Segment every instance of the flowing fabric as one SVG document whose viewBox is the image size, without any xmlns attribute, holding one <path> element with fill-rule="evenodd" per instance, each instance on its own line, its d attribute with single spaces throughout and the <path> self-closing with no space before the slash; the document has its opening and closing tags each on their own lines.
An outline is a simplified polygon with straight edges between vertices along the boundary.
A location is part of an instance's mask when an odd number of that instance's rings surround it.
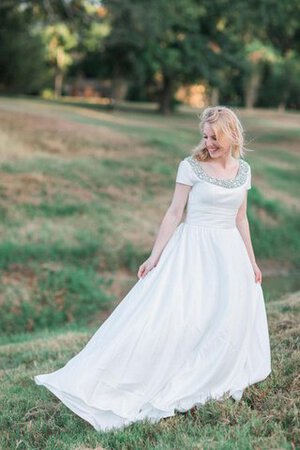
<svg viewBox="0 0 300 450">
<path fill-rule="evenodd" d="M 237 211 L 244 198 L 246 190 L 251 188 L 251 167 L 241 159 L 239 172 L 233 180 L 220 180 L 209 177 L 189 157 L 180 162 L 177 173 L 176 182 L 191 185 L 185 220 L 178 226 L 164 248 L 157 266 L 136 283 L 81 351 L 62 368 L 54 372 L 35 376 L 35 382 L 46 387 L 76 414 L 87 421 L 97 430 L 108 430 L 125 426 L 146 419 L 154 423 L 161 419 L 203 404 L 211 399 L 222 400 L 231 396 L 236 400 L 240 400 L 246 387 L 265 379 L 271 373 L 271 360 L 268 327 L 262 286 L 255 282 L 253 269 L 244 243 L 235 223 Z"/>
</svg>

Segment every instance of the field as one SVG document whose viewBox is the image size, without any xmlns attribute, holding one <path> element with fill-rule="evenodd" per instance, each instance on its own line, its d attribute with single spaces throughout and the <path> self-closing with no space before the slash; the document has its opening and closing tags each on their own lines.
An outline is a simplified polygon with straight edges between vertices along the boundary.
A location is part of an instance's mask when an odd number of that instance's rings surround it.
<svg viewBox="0 0 300 450">
<path fill-rule="evenodd" d="M 258 262 L 263 271 L 267 312 L 270 325 L 273 373 L 266 381 L 249 388 L 239 404 L 229 400 L 222 403 L 210 402 L 201 409 L 163 420 L 159 425 L 135 424 L 124 431 L 113 433 L 97 433 L 87 424 L 71 413 L 45 390 L 34 386 L 32 375 L 59 367 L 79 350 L 137 280 L 137 269 L 150 252 L 163 215 L 170 202 L 178 163 L 199 141 L 198 120 L 196 111 L 182 111 L 164 119 L 152 111 L 108 111 L 76 105 L 53 103 L 37 100 L 1 98 L 0 103 L 0 158 L 1 172 L 0 195 L 0 304 L 0 374 L 1 380 L 0 449 L 82 450 L 91 448 L 116 449 L 295 449 L 299 443 L 299 424 L 297 399 L 300 393 L 299 372 L 299 324 L 300 288 L 298 272 L 300 268 L 300 208 L 299 199 L 300 137 L 300 114 L 258 110 L 238 112 L 246 128 L 247 147 L 252 150 L 245 155 L 252 168 L 252 188 L 249 192 L 248 211 L 253 243 Z"/>
</svg>

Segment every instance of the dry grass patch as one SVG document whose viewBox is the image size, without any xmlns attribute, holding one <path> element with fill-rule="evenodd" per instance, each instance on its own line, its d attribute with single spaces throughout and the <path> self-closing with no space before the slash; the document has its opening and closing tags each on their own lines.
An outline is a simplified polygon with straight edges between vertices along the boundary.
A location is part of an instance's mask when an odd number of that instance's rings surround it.
<svg viewBox="0 0 300 450">
<path fill-rule="evenodd" d="M 300 120 L 299 113 L 285 112 L 284 110 L 283 112 L 273 109 L 262 109 L 257 108 L 253 109 L 242 109 L 238 111 L 239 116 L 244 120 L 249 119 L 254 119 L 257 127 L 261 126 L 263 127 L 266 125 L 262 121 L 265 119 L 271 120 L 271 124 L 272 124 L 274 128 L 280 128 L 284 127 L 289 129 L 290 128 L 295 128 L 300 125 Z"/>
<path fill-rule="evenodd" d="M 46 336 L 46 338 L 38 338 L 33 341 L 31 341 L 20 343 L 7 344 L 1 346 L 1 353 L 4 354 L 19 353 L 31 351 L 35 351 L 34 352 L 43 350 L 48 349 L 55 352 L 57 351 L 61 351 L 62 348 L 72 348 L 83 345 L 84 342 L 90 337 L 91 333 L 89 332 L 83 332 L 75 331 L 77 332 L 68 331 L 62 334 L 54 336 Z"/>
<path fill-rule="evenodd" d="M 109 157 L 113 159 L 124 159 L 130 156 L 144 156 L 148 154 L 153 154 L 153 150 L 142 146 L 136 138 L 109 128 L 109 127 L 78 123 L 61 117 L 57 118 L 45 115 L 37 115 L 32 113 L 16 112 L 11 112 L 0 109 L 0 118 L 2 130 L 0 136 L 0 156 L 3 161 L 10 160 L 12 156 L 26 157 L 41 154 L 45 154 L 67 158 L 74 158 L 74 156 L 95 157 Z M 21 142 L 18 137 L 21 132 L 22 138 Z"/>
<path fill-rule="evenodd" d="M 64 178 L 56 176 L 56 177 L 40 173 L 1 173 L 0 190 L 0 199 L 10 204 L 28 204 L 39 205 L 41 200 L 42 199 L 48 202 L 54 201 L 59 197 L 63 197 L 64 201 L 86 202 L 90 202 L 96 199 L 96 196 L 89 190 L 84 188 L 79 185 Z"/>
<path fill-rule="evenodd" d="M 118 220 L 115 221 L 113 233 L 106 236 L 107 242 L 113 244 L 115 241 L 115 236 L 120 236 L 121 238 L 120 242 L 130 242 L 133 246 L 150 252 L 152 248 L 159 229 L 160 224 L 167 209 L 171 201 L 171 197 L 169 193 L 162 192 L 158 195 L 153 195 L 153 199 L 143 202 L 140 198 L 140 192 L 136 198 L 130 197 L 131 201 L 128 202 L 127 196 L 124 197 L 124 203 L 120 202 L 120 206 L 118 209 Z M 128 203 L 125 203 L 126 199 Z"/>
<path fill-rule="evenodd" d="M 130 290 L 133 286 L 138 280 L 137 274 L 133 276 L 132 272 L 125 268 L 117 269 L 113 274 L 110 272 L 101 271 L 101 276 L 106 280 L 112 280 L 109 291 L 116 299 L 116 303 L 112 304 L 110 311 L 105 311 L 105 317 L 112 312 L 120 301 L 122 301 L 125 296 Z M 136 271 L 138 271 L 138 267 Z"/>
<path fill-rule="evenodd" d="M 38 278 L 35 272 L 31 268 L 17 264 L 13 264 L 8 271 L 1 271 L 0 274 L 1 291 L 0 292 L 0 306 L 4 304 L 7 300 L 8 297 L 10 302 L 11 308 L 11 313 L 18 314 L 20 305 L 21 302 L 26 301 L 30 302 L 31 298 L 33 294 L 37 289 L 38 283 Z"/>
<path fill-rule="evenodd" d="M 275 259 L 268 258 L 268 259 L 261 258 L 259 262 L 259 264 L 263 272 L 263 276 L 286 276 L 292 271 L 294 267 L 292 263 L 289 261 L 283 261 Z"/>
<path fill-rule="evenodd" d="M 300 205 L 299 198 L 293 197 L 288 192 L 280 191 L 271 186 L 264 178 L 262 175 L 257 175 L 257 174 L 253 176 L 253 184 L 263 193 L 264 197 L 268 200 L 274 200 L 278 201 L 287 207 L 291 209 L 295 209 L 296 211 L 300 211 Z"/>
<path fill-rule="evenodd" d="M 275 227 L 279 225 L 279 220 L 267 212 L 264 208 L 255 206 L 255 212 L 256 218 L 266 225 L 271 227 Z"/>
</svg>

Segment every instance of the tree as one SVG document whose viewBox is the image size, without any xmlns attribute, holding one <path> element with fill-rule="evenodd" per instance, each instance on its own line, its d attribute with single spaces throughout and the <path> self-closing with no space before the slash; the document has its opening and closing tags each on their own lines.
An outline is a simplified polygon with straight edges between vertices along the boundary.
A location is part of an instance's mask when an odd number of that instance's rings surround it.
<svg viewBox="0 0 300 450">
<path fill-rule="evenodd" d="M 54 87 L 55 97 L 59 97 L 62 92 L 63 77 L 67 69 L 72 63 L 72 57 L 70 51 L 77 45 L 77 38 L 75 34 L 71 32 L 65 23 L 58 23 L 53 25 L 49 25 L 43 30 L 42 34 L 47 50 L 47 55 L 46 57 L 50 64 L 54 69 Z"/>
<path fill-rule="evenodd" d="M 232 20 L 229 27 L 229 31 L 234 40 L 238 40 L 241 50 L 240 55 L 242 68 L 241 73 L 244 84 L 244 94 L 246 106 L 251 107 L 263 99 L 263 104 L 273 106 L 282 103 L 281 92 L 276 86 L 283 85 L 291 92 L 299 92 L 295 87 L 295 83 L 290 83 L 290 80 L 286 80 L 287 73 L 282 67 L 298 67 L 300 56 L 299 52 L 300 28 L 300 4 L 298 0 L 288 0 L 281 2 L 274 0 L 253 0 L 249 3 L 242 0 L 235 0 L 235 6 L 232 10 Z M 274 90 L 268 94 L 269 99 L 264 96 L 262 91 L 266 84 L 274 86 Z M 289 98 L 289 93 L 285 92 L 285 99 Z M 295 79 L 293 73 L 290 78 Z M 265 81 L 262 87 L 262 80 Z M 266 76 L 270 77 L 269 81 Z"/>
<path fill-rule="evenodd" d="M 280 110 L 284 110 L 287 108 L 300 109 L 300 85 L 299 81 L 300 77 L 300 60 L 297 54 L 293 50 L 290 53 L 285 55 L 285 57 L 280 56 L 275 63 L 267 67 L 263 75 L 262 84 L 261 82 L 262 87 L 258 94 L 258 104 L 264 107 L 276 107 Z"/>
<path fill-rule="evenodd" d="M 250 44 L 246 46 L 245 51 L 247 59 L 246 69 L 245 84 L 245 104 L 246 108 L 253 108 L 257 100 L 265 66 L 268 64 L 275 64 L 279 59 L 279 55 L 272 46 L 268 46 L 264 45 L 258 40 L 253 40 Z"/>
<path fill-rule="evenodd" d="M 9 6 L 1 5 L 0 24 L 0 87 L 2 91 L 14 93 L 37 93 L 47 81 L 48 77 L 47 67 L 44 61 L 44 48 L 41 39 L 32 30 L 32 16 L 28 10 L 21 9 L 18 5 L 14 4 Z"/>
<path fill-rule="evenodd" d="M 111 63 L 111 68 L 114 78 L 122 77 L 141 78 L 152 74 L 153 81 L 157 83 L 159 108 L 162 113 L 167 114 L 173 110 L 173 101 L 174 93 L 180 85 L 205 79 L 209 83 L 216 86 L 220 83 L 220 73 L 222 69 L 222 63 L 229 60 L 226 45 L 229 41 L 222 27 L 218 25 L 223 16 L 229 9 L 229 1 L 222 0 L 223 9 L 213 8 L 208 0 L 204 0 L 201 4 L 195 0 L 175 0 L 168 2 L 161 0 L 137 0 L 127 3 L 117 0 L 104 0 L 111 26 L 111 32 L 105 42 L 105 56 Z M 207 27 L 207 22 L 213 25 Z"/>
<path fill-rule="evenodd" d="M 10 0 L 0 3 L 0 89 L 6 91 L 28 93 L 37 93 L 49 83 L 50 75 L 47 60 L 55 70 L 55 90 L 58 96 L 61 91 L 62 78 L 71 61 L 70 51 L 75 45 L 79 32 L 89 26 L 99 6 L 98 2 L 90 0 L 55 0 L 51 1 L 45 0 Z"/>
</svg>

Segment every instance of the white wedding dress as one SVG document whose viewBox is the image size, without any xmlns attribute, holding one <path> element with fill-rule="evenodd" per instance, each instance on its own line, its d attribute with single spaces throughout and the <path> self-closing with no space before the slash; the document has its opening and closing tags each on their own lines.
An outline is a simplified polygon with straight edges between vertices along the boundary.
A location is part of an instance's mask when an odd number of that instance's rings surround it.
<svg viewBox="0 0 300 450">
<path fill-rule="evenodd" d="M 123 427 L 146 418 L 153 423 L 165 417 L 174 416 L 176 410 L 182 413 L 211 399 L 220 400 L 231 397 L 239 401 L 246 387 L 265 379 L 271 373 L 271 358 L 268 325 L 262 288 L 255 280 L 253 269 L 244 243 L 235 223 L 236 214 L 245 196 L 246 190 L 251 188 L 251 170 L 249 164 L 242 158 L 236 178 L 229 180 L 222 180 L 208 176 L 199 162 L 189 155 L 178 166 L 176 181 L 192 186 L 189 194 L 185 219 L 178 226 L 164 248 L 157 266 L 136 283 L 92 337 L 84 348 L 62 368 L 51 373 L 34 376 L 35 383 L 46 387 L 62 401 L 68 408 L 91 424 L 97 431 Z"/>
</svg>

